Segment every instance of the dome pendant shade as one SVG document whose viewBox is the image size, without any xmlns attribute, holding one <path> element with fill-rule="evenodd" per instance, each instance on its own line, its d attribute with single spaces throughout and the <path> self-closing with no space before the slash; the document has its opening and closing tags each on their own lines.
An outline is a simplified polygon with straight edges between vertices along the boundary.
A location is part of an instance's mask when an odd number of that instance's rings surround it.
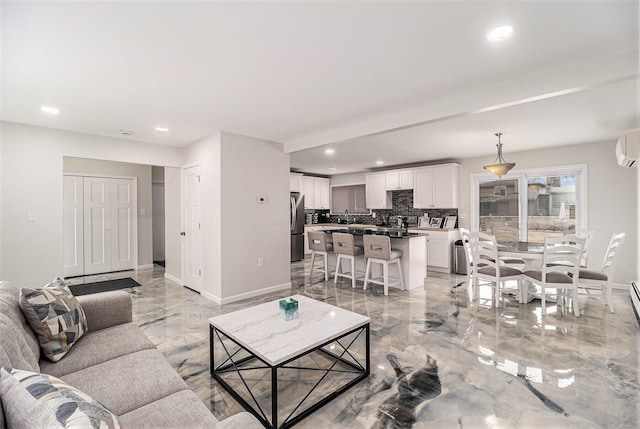
<svg viewBox="0 0 640 429">
<path fill-rule="evenodd" d="M 508 173 L 516 164 L 514 163 L 509 163 L 505 161 L 502 155 L 502 144 L 500 140 L 502 133 L 496 133 L 495 135 L 498 137 L 499 141 L 497 145 L 498 151 L 497 157 L 492 164 L 486 165 L 485 164 L 484 169 L 488 170 L 500 177 Z"/>
</svg>

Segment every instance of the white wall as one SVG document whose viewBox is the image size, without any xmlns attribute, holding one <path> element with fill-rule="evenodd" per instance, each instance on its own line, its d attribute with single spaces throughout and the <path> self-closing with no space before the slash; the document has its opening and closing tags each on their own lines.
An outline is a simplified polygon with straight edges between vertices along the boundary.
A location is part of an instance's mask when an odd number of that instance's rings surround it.
<svg viewBox="0 0 640 429">
<path fill-rule="evenodd" d="M 202 295 L 220 303 L 222 292 L 221 247 L 222 243 L 220 228 L 220 165 L 221 161 L 220 150 L 220 134 L 216 133 L 190 145 L 185 148 L 185 162 L 187 166 L 199 165 L 201 176 L 201 191 L 202 195 L 201 206 L 202 258 Z"/>
<path fill-rule="evenodd" d="M 252 295 L 257 291 L 277 290 L 290 287 L 290 243 L 289 214 L 289 155 L 285 154 L 281 144 L 228 133 L 222 133 L 221 157 L 221 206 L 222 258 L 222 298 L 228 300 Z M 255 201 L 258 196 L 266 197 L 266 203 L 260 204 Z M 258 267 L 258 258 L 264 258 L 264 267 Z"/>
<path fill-rule="evenodd" d="M 516 169 L 523 169 L 577 164 L 587 164 L 588 172 L 588 228 L 596 233 L 590 251 L 589 268 L 601 268 L 602 260 L 612 234 L 624 231 L 627 235 L 618 259 L 614 279 L 615 283 L 627 283 L 636 277 L 636 264 L 638 260 L 638 182 L 636 169 L 626 169 L 618 166 L 615 157 L 615 141 L 575 145 L 541 150 L 505 153 L 505 158 L 510 162 L 516 162 Z M 483 165 L 491 161 L 491 157 L 469 158 L 460 160 L 460 201 L 459 213 L 461 226 L 469 228 L 471 199 L 470 188 L 470 174 L 483 172 Z"/>
<path fill-rule="evenodd" d="M 0 173 L 0 192 L 2 196 L 1 243 L 0 278 L 10 281 L 19 286 L 39 286 L 57 276 L 62 276 L 63 260 L 62 237 L 62 203 L 63 157 L 68 156 L 178 167 L 184 164 L 182 149 L 133 141 L 10 123 L 4 122 L 1 131 L 2 166 Z M 26 214 L 28 210 L 36 211 L 37 222 L 27 222 Z"/>
<path fill-rule="evenodd" d="M 350 173 L 346 174 L 343 174 L 331 176 L 330 181 L 330 186 L 341 186 L 352 185 L 365 184 L 366 180 L 365 173 Z"/>
<path fill-rule="evenodd" d="M 282 144 L 227 133 L 218 133 L 185 147 L 185 160 L 187 165 L 200 165 L 202 190 L 202 247 L 203 264 L 202 295 L 220 303 L 231 302 L 271 291 L 290 287 L 290 235 L 288 222 L 289 156 L 284 154 Z M 256 204 L 255 199 L 259 194 L 267 198 L 267 204 Z M 260 257 L 264 258 L 264 266 L 259 268 L 256 261 Z"/>
<path fill-rule="evenodd" d="M 153 255 L 152 248 L 153 244 L 152 221 L 152 200 L 151 177 L 152 177 L 151 166 L 146 165 L 89 159 L 83 158 L 63 157 L 63 169 L 64 173 L 73 173 L 85 175 L 128 177 L 137 177 L 137 189 L 138 255 L 138 265 L 142 267 L 153 265 Z M 141 214 L 141 209 L 145 209 L 145 215 Z"/>
</svg>

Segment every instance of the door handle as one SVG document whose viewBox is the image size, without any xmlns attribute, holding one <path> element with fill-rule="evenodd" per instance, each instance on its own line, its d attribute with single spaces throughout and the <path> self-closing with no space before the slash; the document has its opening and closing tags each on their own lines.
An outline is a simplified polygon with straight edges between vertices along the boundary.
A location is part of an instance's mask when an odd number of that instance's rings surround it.
<svg viewBox="0 0 640 429">
<path fill-rule="evenodd" d="M 186 232 L 182 231 L 184 232 L 180 232 L 181 237 L 182 236 L 186 236 Z"/>
</svg>

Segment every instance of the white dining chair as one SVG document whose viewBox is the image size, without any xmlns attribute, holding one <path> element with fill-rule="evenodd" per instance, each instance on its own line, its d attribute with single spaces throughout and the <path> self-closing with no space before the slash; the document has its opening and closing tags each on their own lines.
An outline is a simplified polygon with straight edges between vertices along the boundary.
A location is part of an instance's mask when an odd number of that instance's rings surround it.
<svg viewBox="0 0 640 429">
<path fill-rule="evenodd" d="M 549 237 L 545 238 L 542 265 L 540 270 L 528 270 L 523 273 L 523 279 L 541 287 L 542 315 L 546 315 L 546 295 L 548 289 L 555 289 L 558 301 L 568 298 L 568 291 L 572 291 L 574 315 L 579 318 L 578 289 L 578 277 L 580 266 L 580 259 L 585 239 L 572 235 L 563 235 L 565 236 Z"/>
<path fill-rule="evenodd" d="M 603 300 L 609 308 L 611 313 L 614 313 L 614 309 L 612 297 L 612 279 L 616 260 L 621 246 L 625 238 L 625 233 L 613 234 L 605 255 L 601 270 L 593 270 L 582 268 L 579 271 L 579 280 L 578 278 L 579 287 L 583 289 L 588 293 L 595 287 L 601 290 Z"/>
<path fill-rule="evenodd" d="M 492 228 L 492 232 L 498 244 L 502 244 L 511 245 L 516 244 L 520 241 L 518 228 L 506 225 L 494 225 Z M 500 257 L 500 262 L 508 266 L 512 266 L 521 270 L 525 269 L 526 263 L 524 259 L 511 257 Z"/>
<path fill-rule="evenodd" d="M 470 301 L 473 301 L 475 297 L 474 294 L 474 279 L 473 272 L 474 268 L 473 261 L 473 257 L 470 245 L 469 240 L 470 231 L 465 228 L 459 228 L 460 233 L 464 251 L 466 259 L 466 265 L 467 281 L 468 293 Z"/>
<path fill-rule="evenodd" d="M 492 284 L 494 288 L 493 295 L 497 307 L 500 297 L 502 284 L 508 280 L 516 280 L 522 297 L 522 288 L 521 283 L 522 273 L 519 269 L 501 264 L 498 258 L 498 249 L 496 240 L 494 236 L 479 232 L 475 232 L 468 235 L 473 261 L 475 265 L 473 277 L 474 281 L 474 295 L 475 297 L 479 281 L 486 281 Z"/>
</svg>

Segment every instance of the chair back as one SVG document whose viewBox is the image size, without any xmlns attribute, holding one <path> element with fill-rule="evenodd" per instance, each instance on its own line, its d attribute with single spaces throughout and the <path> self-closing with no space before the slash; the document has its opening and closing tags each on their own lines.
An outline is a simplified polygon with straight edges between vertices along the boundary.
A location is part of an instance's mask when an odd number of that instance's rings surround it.
<svg viewBox="0 0 640 429">
<path fill-rule="evenodd" d="M 492 227 L 492 233 L 495 238 L 497 243 L 515 243 L 519 242 L 519 230 L 515 227 L 504 225 L 496 225 Z"/>
<path fill-rule="evenodd" d="M 463 244 L 463 248 L 465 252 L 467 264 L 467 273 L 470 273 L 473 265 L 473 257 L 470 245 L 469 240 L 470 231 L 465 228 L 459 228 L 461 236 L 461 240 Z"/>
<path fill-rule="evenodd" d="M 372 258 L 386 260 L 390 260 L 391 250 L 391 245 L 389 236 L 377 235 L 364 235 L 363 238 L 364 250 L 364 254 L 366 258 Z"/>
<path fill-rule="evenodd" d="M 590 243 L 595 233 L 595 232 L 590 230 L 584 229 L 575 229 L 575 235 L 581 238 L 585 238 L 585 242 L 582 253 L 580 261 L 580 265 L 583 267 L 587 267 Z"/>
<path fill-rule="evenodd" d="M 620 247 L 624 241 L 626 234 L 624 233 L 619 233 L 617 234 L 613 234 L 604 258 L 602 272 L 608 276 L 613 272 L 614 267 Z"/>
<path fill-rule="evenodd" d="M 334 232 L 332 235 L 333 241 L 334 253 L 355 256 L 354 238 L 352 234 L 344 233 L 340 233 Z"/>
<path fill-rule="evenodd" d="M 307 233 L 308 237 L 308 241 L 309 249 L 316 251 L 322 251 L 326 252 L 328 249 L 326 238 L 326 233 L 317 231 L 308 231 Z"/>
<path fill-rule="evenodd" d="M 469 244 L 473 260 L 477 267 L 477 268 L 492 267 L 498 272 L 498 251 L 497 242 L 495 237 L 481 232 L 468 233 Z"/>
<path fill-rule="evenodd" d="M 580 260 L 586 239 L 572 235 L 562 235 L 564 236 L 549 237 L 545 238 L 544 245 L 542 268 L 542 280 L 547 283 L 552 282 L 553 273 L 567 274 L 572 277 L 572 282 L 577 285 L 579 274 L 580 264 Z"/>
</svg>

